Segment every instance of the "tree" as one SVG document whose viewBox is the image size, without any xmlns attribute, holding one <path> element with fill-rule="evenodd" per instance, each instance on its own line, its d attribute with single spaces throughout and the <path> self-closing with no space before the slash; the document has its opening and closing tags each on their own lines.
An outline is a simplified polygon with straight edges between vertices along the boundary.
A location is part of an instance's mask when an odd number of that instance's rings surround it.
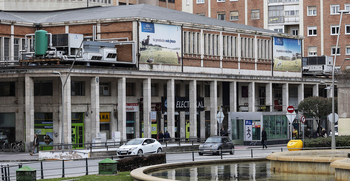
<svg viewBox="0 0 350 181">
<path fill-rule="evenodd" d="M 314 96 L 316 97 L 309 97 L 300 102 L 298 106 L 298 111 L 303 113 L 305 116 L 309 117 L 318 118 L 317 122 L 319 130 L 318 129 L 319 134 L 321 132 L 320 128 L 321 128 L 320 124 L 321 124 L 320 118 L 328 116 L 331 112 L 332 114 L 332 98 L 328 98 L 320 97 Z M 335 99 L 335 112 L 337 113 L 338 108 L 337 103 L 337 99 Z"/>
</svg>

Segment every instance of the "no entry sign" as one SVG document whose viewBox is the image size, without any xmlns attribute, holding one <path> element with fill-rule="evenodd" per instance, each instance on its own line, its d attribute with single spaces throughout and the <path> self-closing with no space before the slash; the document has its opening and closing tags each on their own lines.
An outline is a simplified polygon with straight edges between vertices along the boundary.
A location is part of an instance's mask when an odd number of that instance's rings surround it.
<svg viewBox="0 0 350 181">
<path fill-rule="evenodd" d="M 289 113 L 293 113 L 294 111 L 294 107 L 293 106 L 289 106 L 288 105 L 287 110 Z"/>
</svg>

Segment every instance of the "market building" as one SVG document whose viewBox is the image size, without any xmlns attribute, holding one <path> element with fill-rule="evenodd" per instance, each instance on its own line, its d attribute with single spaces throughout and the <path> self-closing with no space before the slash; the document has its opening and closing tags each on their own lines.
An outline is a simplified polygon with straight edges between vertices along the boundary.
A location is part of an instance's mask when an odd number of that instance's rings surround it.
<svg viewBox="0 0 350 181">
<path fill-rule="evenodd" d="M 47 135 L 53 140 L 48 144 L 75 143 L 77 148 L 84 147 L 78 143 L 90 143 L 105 136 L 108 141 L 120 133 L 121 140 L 143 137 L 157 137 L 158 132 L 167 130 L 176 140 L 205 138 L 211 135 L 218 135 L 219 125 L 216 118 L 218 111 L 222 110 L 225 116 L 222 125 L 234 142 L 247 144 L 251 141 L 260 140 L 261 127 L 265 127 L 270 142 L 287 142 L 290 136 L 289 129 L 293 126 L 287 123 L 285 115 L 287 107 L 291 105 L 297 108 L 298 103 L 308 96 L 332 96 L 325 89 L 330 80 L 324 77 L 302 76 L 302 37 L 215 19 L 149 5 L 134 5 L 130 6 L 112 6 L 49 12 L 0 12 L 0 85 L 0 95 L 3 99 L 0 103 L 0 133 L 9 137 L 9 142 L 24 140 L 28 146 L 33 139 L 36 132 L 43 141 Z M 237 138 L 233 136 L 238 131 L 246 133 L 240 125 L 242 117 L 234 116 L 234 112 L 261 112 L 278 115 L 265 124 L 262 119 L 254 122 L 257 137 L 252 140 Z"/>
</svg>

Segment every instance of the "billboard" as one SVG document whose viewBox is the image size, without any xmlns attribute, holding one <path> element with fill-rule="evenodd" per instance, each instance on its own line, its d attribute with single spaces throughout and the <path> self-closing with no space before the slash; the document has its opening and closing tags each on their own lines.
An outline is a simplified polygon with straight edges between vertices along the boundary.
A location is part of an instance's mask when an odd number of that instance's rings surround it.
<svg viewBox="0 0 350 181">
<path fill-rule="evenodd" d="M 273 57 L 274 65 L 273 70 L 282 71 L 301 72 L 301 65 L 302 67 L 301 58 L 301 40 L 287 38 L 273 37 Z"/>
<path fill-rule="evenodd" d="M 182 44 L 181 37 L 181 26 L 167 25 L 150 23 L 144 22 L 140 22 L 139 35 L 140 58 L 139 62 L 142 63 L 168 64 L 173 65 L 181 65 L 181 42 Z"/>
</svg>

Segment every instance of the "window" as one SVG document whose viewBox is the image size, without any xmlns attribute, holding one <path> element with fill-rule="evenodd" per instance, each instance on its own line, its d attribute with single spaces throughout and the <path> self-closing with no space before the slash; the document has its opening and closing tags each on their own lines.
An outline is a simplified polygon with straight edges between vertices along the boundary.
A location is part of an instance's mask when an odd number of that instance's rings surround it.
<svg viewBox="0 0 350 181">
<path fill-rule="evenodd" d="M 158 84 L 154 83 L 155 84 L 151 84 L 151 96 L 158 96 Z"/>
<path fill-rule="evenodd" d="M 256 10 L 252 10 L 251 13 L 251 19 L 260 19 L 260 10 L 258 9 Z"/>
<path fill-rule="evenodd" d="M 298 16 L 299 14 L 299 10 L 286 10 L 285 12 L 285 16 Z"/>
<path fill-rule="evenodd" d="M 337 46 L 331 46 L 331 55 L 335 55 L 336 47 Z M 338 45 L 337 51 L 337 55 L 340 55 L 340 49 Z"/>
<path fill-rule="evenodd" d="M 242 94 L 241 92 L 242 96 L 243 97 L 247 98 L 248 96 L 248 86 L 242 86 L 241 88 Z"/>
<path fill-rule="evenodd" d="M 346 55 L 350 55 L 350 45 L 347 45 L 346 48 Z"/>
<path fill-rule="evenodd" d="M 308 14 L 306 15 L 311 16 L 316 16 L 317 15 L 316 6 L 310 6 L 306 7 L 308 8 Z"/>
<path fill-rule="evenodd" d="M 269 0 L 269 3 L 277 3 L 282 2 L 282 0 Z"/>
<path fill-rule="evenodd" d="M 135 96 L 135 83 L 126 83 L 126 96 Z"/>
<path fill-rule="evenodd" d="M 201 16 L 205 16 L 205 13 L 197 13 L 197 15 Z"/>
<path fill-rule="evenodd" d="M 269 18 L 268 22 L 271 23 L 283 23 L 284 21 L 284 11 L 283 13 L 284 6 L 270 6 L 268 10 L 269 16 Z"/>
<path fill-rule="evenodd" d="M 217 0 L 217 2 L 225 2 L 225 0 Z"/>
<path fill-rule="evenodd" d="M 4 50 L 4 60 L 6 61 L 10 60 L 10 39 L 5 37 L 4 40 L 4 48 L 3 46 Z"/>
<path fill-rule="evenodd" d="M 196 4 L 205 3 L 205 0 L 197 0 L 196 2 L 198 3 Z"/>
<path fill-rule="evenodd" d="M 205 97 L 210 97 L 210 85 L 205 85 Z"/>
<path fill-rule="evenodd" d="M 52 96 L 53 88 L 53 86 L 52 81 L 42 81 L 38 82 L 34 82 L 34 95 L 37 96 Z"/>
<path fill-rule="evenodd" d="M 339 14 L 340 5 L 330 5 L 330 14 Z"/>
<path fill-rule="evenodd" d="M 344 7 L 345 5 L 345 10 L 350 11 L 350 4 L 345 4 Z"/>
<path fill-rule="evenodd" d="M 278 32 L 283 33 L 283 29 L 281 28 L 277 29 L 274 29 L 274 31 Z"/>
<path fill-rule="evenodd" d="M 292 35 L 298 35 L 298 29 L 291 29 L 292 33 Z"/>
<path fill-rule="evenodd" d="M 218 12 L 217 15 L 217 19 L 221 20 L 225 20 L 226 19 L 225 16 L 225 12 Z"/>
<path fill-rule="evenodd" d="M 317 46 L 311 46 L 309 47 L 308 48 L 308 56 L 317 56 Z"/>
<path fill-rule="evenodd" d="M 19 60 L 19 40 L 21 39 L 17 38 L 14 38 L 14 60 Z"/>
<path fill-rule="evenodd" d="M 338 35 L 339 31 L 339 25 L 335 25 L 331 26 L 331 35 Z"/>
<path fill-rule="evenodd" d="M 237 21 L 239 19 L 239 15 L 238 11 L 231 11 L 230 14 L 230 21 Z"/>
<path fill-rule="evenodd" d="M 312 26 L 308 27 L 308 36 L 317 36 L 317 27 L 315 26 Z"/>
<path fill-rule="evenodd" d="M 74 96 L 84 96 L 85 94 L 85 86 L 84 82 L 73 82 L 72 80 L 71 85 L 71 95 Z"/>
<path fill-rule="evenodd" d="M 0 96 L 15 96 L 15 82 L 0 82 Z"/>
<path fill-rule="evenodd" d="M 350 34 L 350 25 L 345 25 L 345 34 Z"/>
<path fill-rule="evenodd" d="M 99 95 L 102 96 L 110 96 L 110 86 L 108 82 L 100 82 L 99 87 Z"/>
</svg>

